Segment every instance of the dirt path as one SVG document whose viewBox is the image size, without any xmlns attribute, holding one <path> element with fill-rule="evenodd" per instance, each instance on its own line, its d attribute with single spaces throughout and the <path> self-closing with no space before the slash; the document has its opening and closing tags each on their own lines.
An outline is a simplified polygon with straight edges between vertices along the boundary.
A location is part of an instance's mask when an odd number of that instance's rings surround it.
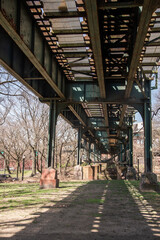
<svg viewBox="0 0 160 240">
<path fill-rule="evenodd" d="M 5 220 L 5 213 L 1 214 L 0 233 L 0 239 L 23 240 L 46 240 L 50 239 L 61 240 L 100 240 L 98 239 L 133 240 L 160 239 L 160 218 L 157 211 L 152 207 L 150 203 L 146 201 L 136 188 L 129 182 L 123 181 L 95 181 L 88 183 L 82 183 L 78 186 L 67 191 L 63 190 L 56 195 L 47 205 L 40 206 L 36 208 L 32 207 L 28 209 L 14 210 L 7 212 L 7 216 Z"/>
</svg>

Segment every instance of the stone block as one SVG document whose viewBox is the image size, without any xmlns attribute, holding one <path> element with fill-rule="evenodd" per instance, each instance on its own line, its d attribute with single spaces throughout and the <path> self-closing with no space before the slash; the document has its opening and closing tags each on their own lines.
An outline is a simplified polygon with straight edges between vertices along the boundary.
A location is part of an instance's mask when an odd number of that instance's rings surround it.
<svg viewBox="0 0 160 240">
<path fill-rule="evenodd" d="M 59 186 L 59 179 L 57 179 L 57 171 L 54 169 L 53 169 L 47 168 L 49 169 L 44 169 L 41 176 L 40 183 L 40 188 L 58 188 Z"/>
<path fill-rule="evenodd" d="M 159 191 L 159 186 L 157 180 L 157 175 L 151 172 L 147 172 L 149 173 L 145 173 L 141 175 L 140 184 L 140 190 L 146 192 L 144 191 L 148 192 Z"/>
</svg>

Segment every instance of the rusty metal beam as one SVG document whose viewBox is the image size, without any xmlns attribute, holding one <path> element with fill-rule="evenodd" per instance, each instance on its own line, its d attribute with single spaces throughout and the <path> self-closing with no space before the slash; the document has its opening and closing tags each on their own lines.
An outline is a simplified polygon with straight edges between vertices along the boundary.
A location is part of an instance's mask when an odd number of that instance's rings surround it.
<svg viewBox="0 0 160 240">
<path fill-rule="evenodd" d="M 129 8 L 138 7 L 143 5 L 143 0 L 133 0 L 135 1 L 122 2 L 118 2 L 106 3 L 103 1 L 99 1 L 98 6 L 99 9 L 105 10 L 113 8 Z"/>
</svg>

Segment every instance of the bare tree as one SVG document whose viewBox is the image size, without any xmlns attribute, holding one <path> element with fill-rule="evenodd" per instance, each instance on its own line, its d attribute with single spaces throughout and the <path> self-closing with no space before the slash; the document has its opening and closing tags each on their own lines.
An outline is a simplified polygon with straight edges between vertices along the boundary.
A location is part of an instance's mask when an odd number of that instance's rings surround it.
<svg viewBox="0 0 160 240">
<path fill-rule="evenodd" d="M 30 94 L 23 94 L 23 97 L 19 98 L 19 105 L 20 105 L 18 109 L 15 109 L 15 115 L 18 121 L 20 121 L 20 122 L 23 127 L 27 137 L 27 141 L 29 146 L 32 151 L 33 156 L 32 169 L 32 175 L 36 175 L 36 168 L 40 173 L 42 170 L 42 164 L 44 159 L 46 159 L 48 132 L 48 106 L 44 104 L 40 103 L 40 102 L 37 98 Z M 39 161 L 37 160 L 40 160 L 40 167 L 39 165 Z"/>
<path fill-rule="evenodd" d="M 59 117 L 58 119 L 56 131 L 56 155 L 55 157 L 57 161 L 57 165 L 60 167 L 58 169 L 61 174 L 61 171 L 63 166 L 64 174 L 66 174 L 67 167 L 71 164 L 69 163 L 72 162 L 72 166 L 74 165 L 75 161 L 75 156 L 77 148 L 77 131 L 70 126 L 63 118 Z"/>
<path fill-rule="evenodd" d="M 11 130 L 11 125 L 13 118 L 24 130 L 24 134 L 26 137 L 25 141 L 26 141 L 29 147 L 32 151 L 33 162 L 32 167 L 32 174 L 35 175 L 36 173 L 36 169 L 41 172 L 44 159 L 46 158 L 48 131 L 48 108 L 46 104 L 41 104 L 37 98 L 30 92 L 17 80 L 7 72 L 4 68 L 0 67 L 0 102 L 1 106 L 0 111 L 0 126 L 4 125 L 7 119 L 7 128 L 9 123 Z M 5 130 L 4 132 L 5 135 L 8 134 Z"/>
<path fill-rule="evenodd" d="M 19 171 L 20 165 L 24 155 L 23 155 L 25 151 L 31 151 L 32 165 L 32 175 L 35 175 L 37 170 L 41 172 L 47 157 L 48 133 L 48 117 L 49 109 L 47 105 L 40 103 L 38 98 L 36 97 L 30 92 L 20 83 L 9 74 L 2 68 L 0 68 L 0 74 L 1 78 L 0 83 L 0 101 L 1 105 L 0 116 L 1 133 L 3 132 L 0 137 L 1 145 L 5 151 L 6 166 L 8 166 L 11 159 L 17 162 L 17 176 Z M 58 119 L 56 133 L 56 152 L 55 156 L 56 160 L 56 166 L 60 165 L 59 166 L 59 170 L 61 173 L 61 168 L 66 171 L 68 166 L 74 166 L 75 162 L 75 156 L 77 149 L 77 131 L 74 129 L 60 117 Z M 25 153 L 25 160 L 27 161 L 28 156 Z"/>
<path fill-rule="evenodd" d="M 12 76 L 2 67 L 0 65 L 0 106 L 1 104 L 0 113 L 0 125 L 4 124 L 5 121 L 8 115 L 11 110 L 13 105 L 14 105 L 15 97 L 20 96 L 21 96 L 22 88 L 24 92 L 24 90 L 23 86 Z"/>
<path fill-rule="evenodd" d="M 10 166 L 9 165 L 10 160 L 15 161 L 17 166 L 17 179 L 19 174 L 20 168 L 20 164 L 22 160 L 23 155 L 27 149 L 27 142 L 25 141 L 25 137 L 24 132 L 22 126 L 15 122 L 12 122 L 12 124 L 7 122 L 2 131 L 1 130 L 0 142 L 2 147 L 3 145 L 4 153 L 4 157 L 6 161 L 6 166 Z"/>
</svg>

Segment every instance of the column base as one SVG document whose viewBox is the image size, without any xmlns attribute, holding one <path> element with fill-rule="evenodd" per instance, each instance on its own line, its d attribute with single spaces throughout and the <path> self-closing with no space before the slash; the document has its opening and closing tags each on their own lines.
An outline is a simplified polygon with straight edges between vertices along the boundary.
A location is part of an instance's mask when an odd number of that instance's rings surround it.
<svg viewBox="0 0 160 240">
<path fill-rule="evenodd" d="M 81 166 L 80 165 L 76 165 L 74 168 L 74 179 L 77 180 L 82 180 L 83 178 L 83 170 Z"/>
<path fill-rule="evenodd" d="M 42 189 L 57 188 L 59 187 L 59 179 L 57 179 L 57 171 L 54 169 L 47 168 L 49 169 L 44 169 L 41 176 L 40 183 L 40 188 Z"/>
<path fill-rule="evenodd" d="M 94 167 L 93 167 L 89 165 L 88 166 L 84 166 L 83 169 L 83 180 L 88 180 L 86 181 L 90 180 L 94 180 Z"/>
<path fill-rule="evenodd" d="M 149 172 L 142 174 L 142 175 L 140 179 L 140 190 L 144 192 L 150 192 L 159 191 L 159 186 L 157 180 L 157 175 L 151 172 Z"/>
<path fill-rule="evenodd" d="M 136 180 L 136 171 L 134 167 L 132 167 L 128 166 L 126 175 L 126 179 L 131 180 Z"/>
</svg>

